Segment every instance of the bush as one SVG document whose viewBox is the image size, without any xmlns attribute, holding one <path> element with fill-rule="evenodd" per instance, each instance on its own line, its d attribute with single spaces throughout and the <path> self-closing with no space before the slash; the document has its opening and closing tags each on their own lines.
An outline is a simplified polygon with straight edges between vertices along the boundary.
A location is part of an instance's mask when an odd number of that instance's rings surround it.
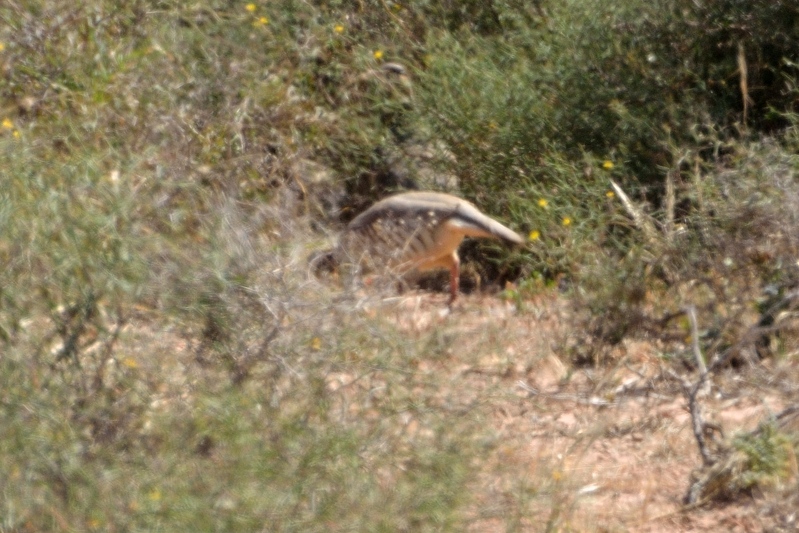
<svg viewBox="0 0 799 533">
<path fill-rule="evenodd" d="M 38 1 L 2 3 L 0 10 L 0 299 L 0 380 L 4 390 L 0 460 L 4 485 L 0 528 L 11 530 L 147 530 L 175 524 L 201 530 L 304 529 L 463 530 L 476 503 L 464 486 L 486 471 L 475 466 L 494 437 L 485 411 L 441 401 L 442 384 L 428 373 L 409 371 L 426 354 L 447 358 L 448 339 L 404 331 L 380 316 L 361 315 L 352 295 L 329 290 L 305 275 L 305 258 L 332 218 L 347 219 L 378 195 L 410 183 L 440 186 L 419 176 L 457 173 L 459 192 L 531 237 L 529 245 L 510 254 L 490 244 L 471 244 L 464 257 L 488 257 L 482 272 L 489 281 L 520 280 L 513 296 L 555 281 L 594 314 L 591 333 L 613 343 L 640 331 L 646 317 L 680 304 L 690 285 L 706 327 L 730 346 L 773 306 L 760 293 L 773 288 L 780 299 L 795 287 L 797 134 L 789 74 L 795 74 L 797 6 L 792 2 L 605 2 L 335 2 L 193 3 L 93 0 L 78 4 Z M 610 177 L 620 183 L 658 236 L 645 235 L 610 187 Z M 745 136 L 738 42 L 748 66 L 747 132 L 771 132 L 771 139 Z M 542 495 L 536 479 L 520 482 L 524 503 Z M 336 196 L 322 216 L 313 202 L 316 188 Z M 300 168 L 321 167 L 319 184 Z"/>
</svg>

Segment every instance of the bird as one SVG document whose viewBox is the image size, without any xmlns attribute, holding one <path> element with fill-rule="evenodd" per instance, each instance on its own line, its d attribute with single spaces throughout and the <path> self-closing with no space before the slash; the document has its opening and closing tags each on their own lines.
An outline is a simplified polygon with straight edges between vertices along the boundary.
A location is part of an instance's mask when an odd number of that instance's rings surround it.
<svg viewBox="0 0 799 533">
<path fill-rule="evenodd" d="M 517 245 L 525 240 L 516 232 L 483 213 L 472 203 L 459 197 L 441 192 L 413 191 L 395 194 L 377 202 L 352 220 L 341 234 L 336 248 L 324 255 L 324 261 L 318 262 L 328 266 L 348 264 L 358 272 L 383 270 L 393 274 L 404 275 L 412 271 L 421 272 L 448 268 L 450 275 L 450 305 L 456 301 L 459 289 L 460 262 L 458 248 L 465 237 L 493 238 Z"/>
</svg>

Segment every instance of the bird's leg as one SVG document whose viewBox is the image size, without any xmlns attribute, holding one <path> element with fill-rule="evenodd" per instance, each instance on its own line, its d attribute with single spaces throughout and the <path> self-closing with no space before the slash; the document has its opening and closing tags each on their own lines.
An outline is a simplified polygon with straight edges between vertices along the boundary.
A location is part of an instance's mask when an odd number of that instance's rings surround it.
<svg viewBox="0 0 799 533">
<path fill-rule="evenodd" d="M 450 306 L 456 301 L 459 289 L 460 261 L 456 251 L 454 252 L 450 266 L 450 299 L 449 304 Z"/>
</svg>

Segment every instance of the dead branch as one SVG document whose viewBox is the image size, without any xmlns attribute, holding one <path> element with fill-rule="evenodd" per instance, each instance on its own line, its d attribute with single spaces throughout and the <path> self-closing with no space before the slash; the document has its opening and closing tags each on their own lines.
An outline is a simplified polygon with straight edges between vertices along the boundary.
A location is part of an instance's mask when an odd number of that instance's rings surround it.
<svg viewBox="0 0 799 533">
<path fill-rule="evenodd" d="M 706 395 L 713 375 L 726 365 L 744 344 L 751 342 L 753 337 L 762 334 L 765 328 L 758 326 L 751 327 L 735 345 L 716 355 L 707 367 L 698 344 L 698 327 L 696 317 L 696 309 L 692 304 L 683 309 L 690 320 L 694 354 L 700 373 L 696 382 L 692 385 L 684 378 L 676 376 L 688 392 L 688 405 L 691 416 L 692 428 L 703 461 L 702 474 L 691 483 L 684 499 L 689 509 L 707 502 L 717 490 L 721 490 L 716 485 L 725 483 L 737 475 L 741 469 L 746 468 L 740 453 L 730 452 L 716 454 L 712 453 L 707 441 L 708 430 L 721 432 L 721 428 L 704 420 L 701 405 L 699 401 L 700 395 Z M 799 414 L 799 404 L 794 404 L 773 417 L 769 421 L 781 423 Z M 792 292 L 775 305 L 794 302 L 795 296 Z M 751 435 L 756 435 L 763 430 L 766 424 L 761 424 Z"/>
<path fill-rule="evenodd" d="M 635 224 L 643 233 L 649 243 L 659 249 L 662 243 L 662 238 L 653 219 L 634 204 L 619 185 L 611 178 L 610 183 L 612 187 Z"/>
<path fill-rule="evenodd" d="M 664 230 L 666 239 L 669 244 L 672 244 L 675 231 L 675 216 L 676 196 L 674 178 L 674 174 L 679 172 L 679 167 L 675 170 L 666 172 L 665 181 L 665 215 Z"/>
<path fill-rule="evenodd" d="M 742 122 L 743 128 L 746 128 L 748 117 L 748 111 L 750 106 L 753 102 L 749 94 L 748 81 L 748 70 L 744 45 L 743 42 L 738 42 L 738 50 L 737 59 L 740 81 L 740 88 L 743 105 L 743 117 Z"/>
<path fill-rule="evenodd" d="M 615 402 L 596 397 L 585 398 L 577 395 L 557 393 L 549 393 L 543 392 L 521 380 L 517 382 L 517 386 L 528 393 L 531 396 L 539 396 L 553 400 L 564 401 L 568 401 L 584 405 L 588 405 L 600 407 L 607 407 L 615 404 Z"/>
</svg>

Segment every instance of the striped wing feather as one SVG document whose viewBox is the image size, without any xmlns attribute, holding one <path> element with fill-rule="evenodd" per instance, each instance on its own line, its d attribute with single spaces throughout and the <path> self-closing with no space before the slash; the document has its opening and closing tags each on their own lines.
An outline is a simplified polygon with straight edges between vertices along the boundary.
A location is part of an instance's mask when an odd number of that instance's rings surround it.
<svg viewBox="0 0 799 533">
<path fill-rule="evenodd" d="M 350 260 L 360 264 L 382 262 L 393 268 L 426 270 L 449 265 L 464 237 L 468 236 L 500 239 L 517 245 L 524 241 L 517 233 L 480 212 L 474 205 L 460 198 L 442 193 L 424 192 L 410 192 L 389 197 L 375 204 L 352 221 L 348 227 L 341 244 Z"/>
</svg>

